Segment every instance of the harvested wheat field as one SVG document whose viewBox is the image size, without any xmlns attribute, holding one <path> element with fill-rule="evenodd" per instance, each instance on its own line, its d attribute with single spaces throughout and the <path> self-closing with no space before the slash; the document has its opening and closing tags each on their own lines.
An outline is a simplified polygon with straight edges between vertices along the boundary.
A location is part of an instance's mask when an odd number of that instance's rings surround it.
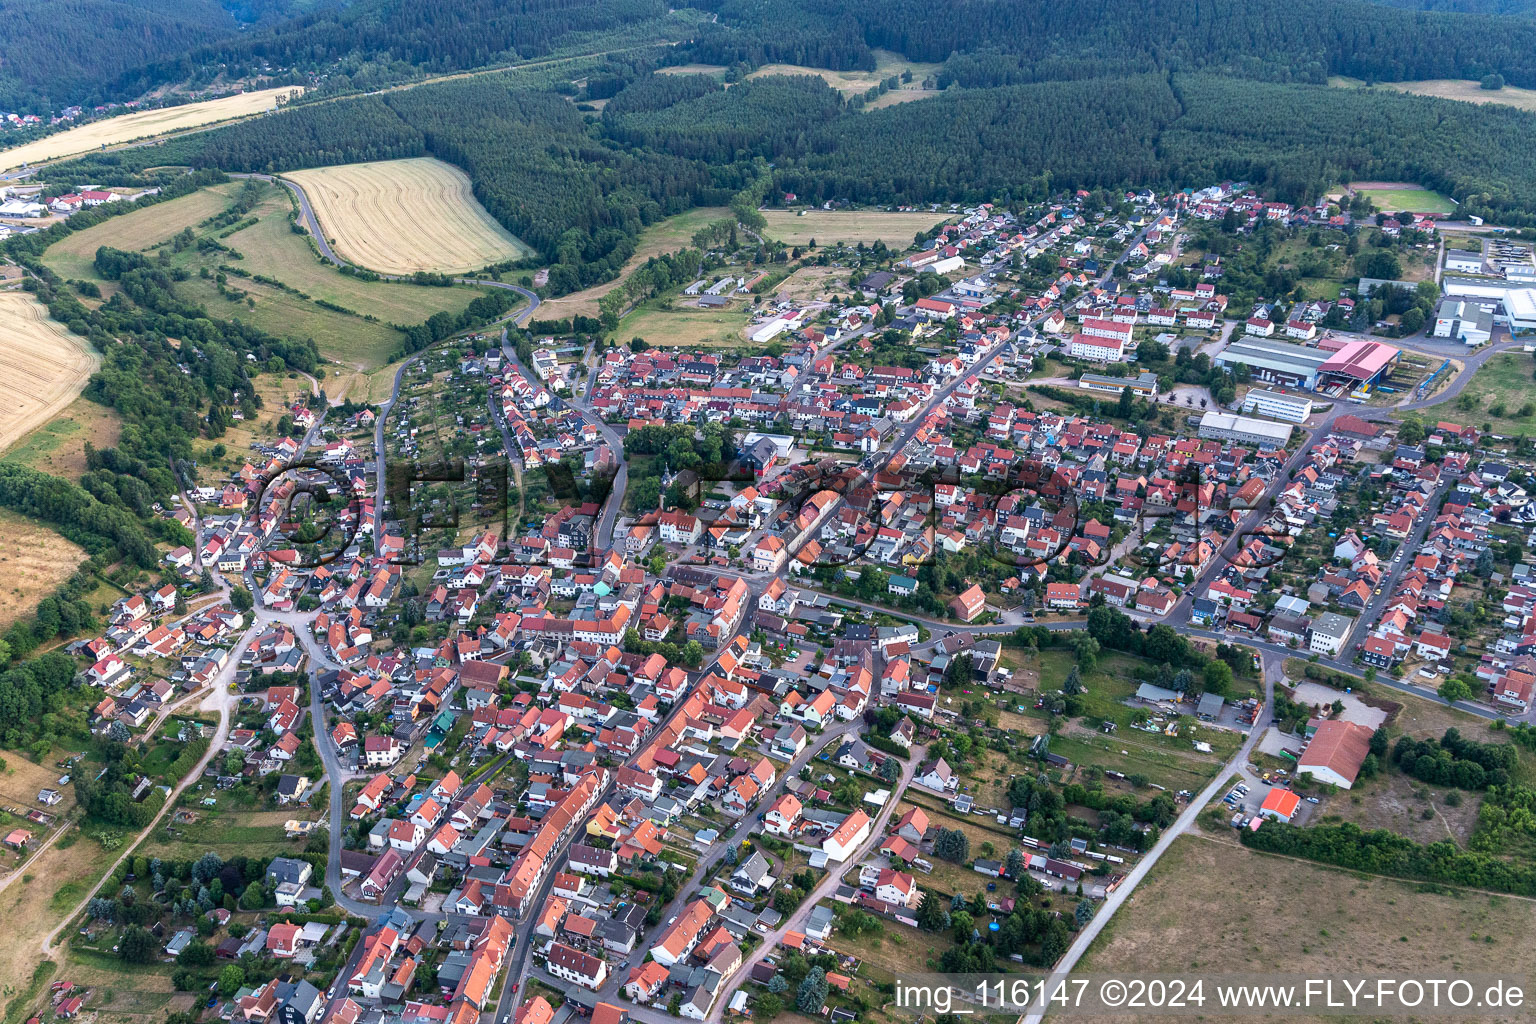
<svg viewBox="0 0 1536 1024">
<path fill-rule="evenodd" d="M 530 254 L 532 250 L 501 227 L 474 198 L 468 177 L 454 166 L 428 157 L 307 169 L 285 175 L 304 190 L 325 235 L 339 256 L 367 269 L 389 274 L 407 274 L 419 271 L 461 273 Z"/>
<path fill-rule="evenodd" d="M 90 152 L 100 148 L 256 114 L 273 109 L 281 96 L 285 97 L 296 91 L 303 92 L 301 87 L 279 87 L 172 107 L 150 110 L 108 118 L 49 136 L 0 153 L 0 170 L 7 170 L 27 164 Z"/>
<path fill-rule="evenodd" d="M 68 406 L 80 394 L 100 360 L 83 340 L 71 334 L 60 324 L 48 318 L 46 308 L 25 293 L 0 293 L 0 452 Z"/>
<path fill-rule="evenodd" d="M 804 211 L 771 209 L 762 211 L 766 224 L 763 234 L 770 239 L 789 245 L 803 245 L 814 239 L 818 245 L 882 241 L 888 246 L 902 249 L 912 244 L 915 233 L 927 231 L 954 218 L 950 214 L 938 212 L 891 212 L 875 210 L 855 211 L 842 210 L 830 211 L 815 209 Z"/>
<path fill-rule="evenodd" d="M 52 530 L 22 516 L 8 511 L 0 510 L 0 632 L 20 618 L 35 611 L 39 602 L 70 577 L 86 556 L 85 551 Z"/>
</svg>

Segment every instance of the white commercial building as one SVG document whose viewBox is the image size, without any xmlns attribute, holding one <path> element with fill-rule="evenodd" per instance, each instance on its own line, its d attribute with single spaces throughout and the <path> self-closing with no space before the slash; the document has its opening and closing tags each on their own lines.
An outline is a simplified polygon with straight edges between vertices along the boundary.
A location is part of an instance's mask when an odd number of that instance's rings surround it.
<svg viewBox="0 0 1536 1024">
<path fill-rule="evenodd" d="M 1445 255 L 1444 267 L 1445 271 L 1453 273 L 1484 274 L 1484 260 L 1483 253 L 1464 250 L 1448 249 Z"/>
<path fill-rule="evenodd" d="M 1473 347 L 1488 343 L 1491 337 L 1494 302 L 1447 297 L 1441 300 L 1436 310 L 1434 324 L 1430 333 L 1435 337 L 1458 339 Z"/>
<path fill-rule="evenodd" d="M 1442 279 L 1441 289 L 1444 296 L 1462 299 L 1483 300 L 1496 304 L 1493 311 L 1493 323 L 1506 325 L 1513 331 L 1536 330 L 1536 287 L 1514 287 L 1485 280 L 1476 280 L 1448 276 Z"/>
<path fill-rule="evenodd" d="M 1312 401 L 1304 396 L 1291 395 L 1263 389 L 1255 389 L 1248 392 L 1242 403 L 1241 412 L 1245 414 L 1255 414 L 1294 423 L 1302 423 L 1312 414 Z"/>
<path fill-rule="evenodd" d="M 1293 428 L 1289 425 L 1248 417 L 1216 412 L 1207 412 L 1202 416 L 1197 435 L 1202 438 L 1281 448 L 1288 442 Z"/>
</svg>

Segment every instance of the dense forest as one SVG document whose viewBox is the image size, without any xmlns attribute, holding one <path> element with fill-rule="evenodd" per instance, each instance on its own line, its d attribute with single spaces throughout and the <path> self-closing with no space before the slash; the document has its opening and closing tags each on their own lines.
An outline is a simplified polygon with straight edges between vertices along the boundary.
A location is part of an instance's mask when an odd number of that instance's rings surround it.
<svg viewBox="0 0 1536 1024">
<path fill-rule="evenodd" d="M 1322 84 L 1330 74 L 1382 81 L 1502 74 L 1513 85 L 1536 85 L 1536 24 L 1533 0 L 1114 0 L 1063 4 L 1042 0 L 865 0 L 693 0 L 674 13 L 662 0 L 366 0 L 318 5 L 272 0 L 6 0 L 0 20 L 0 52 L 29 54 L 29 60 L 0 64 L 0 104 L 31 110 L 70 103 L 133 98 L 170 83 L 275 74 L 282 83 L 306 76 L 324 92 L 367 89 L 436 73 L 542 56 L 579 44 L 595 49 L 682 35 L 671 61 L 758 65 L 775 62 L 872 71 L 877 47 L 915 60 L 946 63 L 944 81 L 979 86 L 1175 70 L 1207 70 L 1241 77 Z"/>
<path fill-rule="evenodd" d="M 983 48 L 1016 56 L 1023 64 L 1085 62 L 1104 74 L 1153 63 L 1161 69 L 1206 69 L 1267 80 L 1321 83 L 1331 74 L 1386 81 L 1445 77 L 1470 79 L 1498 71 L 1513 85 L 1536 84 L 1536 23 L 1487 15 L 1415 12 L 1353 0 L 1098 0 L 1092 3 L 1058 3 L 1051 0 L 871 0 L 854 5 L 842 0 L 699 0 L 719 15 L 718 23 L 704 26 L 683 58 L 720 63 L 800 62 L 839 68 L 874 69 L 873 47 L 893 50 L 915 60 L 936 62 Z"/>
<path fill-rule="evenodd" d="M 632 37 L 667 15 L 667 5 L 659 0 L 355 0 L 347 4 L 325 4 L 282 23 L 162 60 L 146 62 L 111 82 L 111 91 L 132 96 L 176 80 L 194 68 L 223 65 L 234 75 L 272 68 L 324 73 L 326 88 L 335 88 L 334 78 L 363 89 L 437 72 L 470 68 L 546 55 L 563 45 L 603 31 Z"/>
<path fill-rule="evenodd" d="M 616 90 L 601 115 L 585 114 L 558 92 L 520 87 L 510 75 L 480 76 L 373 96 L 308 105 L 150 148 L 90 156 L 73 175 L 178 163 L 237 171 L 260 171 L 429 154 L 465 168 L 485 208 L 551 264 L 550 292 L 563 293 L 611 278 L 630 256 L 643 226 L 692 206 L 723 204 L 753 184 L 745 213 L 776 186 L 817 202 L 905 203 L 1040 199 L 1061 187 L 1196 186 L 1225 179 L 1246 180 L 1284 201 L 1309 201 L 1340 181 L 1367 178 L 1417 181 L 1450 194 L 1468 211 L 1518 225 L 1536 223 L 1536 171 L 1525 158 L 1536 135 L 1536 115 L 1504 106 L 1481 106 L 1388 92 L 1266 81 L 1205 73 L 1146 73 L 948 90 L 933 98 L 866 112 L 853 108 L 819 78 L 776 76 L 723 85 L 707 76 L 653 74 L 643 63 L 603 65 L 603 91 Z"/>
<path fill-rule="evenodd" d="M 0 5 L 0 110 L 43 113 L 73 104 L 91 104 L 107 99 L 132 99 L 137 93 L 123 93 L 108 86 L 115 77 L 146 63 L 179 56 L 235 32 L 237 20 L 211 0 L 5 0 Z"/>
</svg>

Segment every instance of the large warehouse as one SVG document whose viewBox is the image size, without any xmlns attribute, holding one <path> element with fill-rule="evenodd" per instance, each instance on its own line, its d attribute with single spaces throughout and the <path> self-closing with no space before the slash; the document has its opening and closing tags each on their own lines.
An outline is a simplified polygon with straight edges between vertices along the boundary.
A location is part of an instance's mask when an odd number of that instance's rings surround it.
<svg viewBox="0 0 1536 1024">
<path fill-rule="evenodd" d="M 1400 357 L 1400 350 L 1384 343 L 1371 340 L 1358 340 L 1350 342 L 1334 353 L 1319 368 L 1319 379 L 1323 385 L 1337 384 L 1355 390 L 1372 388 L 1388 375 Z"/>
<path fill-rule="evenodd" d="M 1290 425 L 1267 420 L 1216 412 L 1205 412 L 1199 424 L 1198 437 L 1268 447 L 1283 448 L 1289 440 L 1293 429 Z"/>
<path fill-rule="evenodd" d="M 1255 379 L 1310 389 L 1342 386 L 1352 391 L 1372 387 L 1390 372 L 1400 355 L 1399 350 L 1381 342 L 1366 340 L 1350 340 L 1330 351 L 1322 346 L 1312 347 L 1264 338 L 1241 337 L 1235 339 L 1213 359 L 1216 365 L 1229 368 L 1238 364 L 1246 364 Z"/>
<path fill-rule="evenodd" d="M 1234 338 L 1213 360 L 1218 367 L 1230 368 L 1238 364 L 1246 364 L 1255 379 L 1309 388 L 1317 386 L 1319 369 L 1330 359 L 1332 354 L 1323 350 L 1281 341 L 1240 335 Z"/>
</svg>

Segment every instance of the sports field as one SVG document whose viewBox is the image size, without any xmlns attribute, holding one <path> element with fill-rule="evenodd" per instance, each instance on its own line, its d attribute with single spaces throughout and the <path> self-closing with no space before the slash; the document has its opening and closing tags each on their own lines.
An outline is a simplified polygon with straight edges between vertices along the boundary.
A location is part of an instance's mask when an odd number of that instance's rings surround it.
<svg viewBox="0 0 1536 1024">
<path fill-rule="evenodd" d="M 58 413 L 76 399 L 99 364 L 99 358 L 85 342 L 48 317 L 46 308 L 26 293 L 0 293 L 0 452 Z"/>
<path fill-rule="evenodd" d="M 323 231 L 340 256 L 360 266 L 383 273 L 408 274 L 417 271 L 464 272 L 529 255 L 533 250 L 502 228 L 474 198 L 468 176 L 453 166 L 428 157 L 302 170 L 286 175 L 305 190 Z"/>
<path fill-rule="evenodd" d="M 640 337 L 656 348 L 684 347 L 748 347 L 745 330 L 750 318 L 746 303 L 738 303 L 736 307 L 717 310 L 681 307 L 669 309 L 650 304 L 643 305 L 624 317 L 611 337 L 627 342 L 634 337 Z"/>
<path fill-rule="evenodd" d="M 820 245 L 841 242 L 851 243 L 883 241 L 887 246 L 902 249 L 912 244 L 914 236 L 950 219 L 946 214 L 935 212 L 829 211 L 814 209 L 801 213 L 790 210 L 767 210 L 762 213 L 768 223 L 763 233 L 771 239 L 790 245 L 804 245 L 813 239 Z"/>
<path fill-rule="evenodd" d="M 1356 183 L 1350 187 L 1371 199 L 1380 211 L 1390 213 L 1402 211 L 1421 214 L 1436 213 L 1449 214 L 1455 211 L 1456 205 L 1447 197 L 1436 192 L 1406 184 L 1390 183 Z"/>
<path fill-rule="evenodd" d="M 86 153 L 104 147 L 260 113 L 275 108 L 279 98 L 303 88 L 287 86 L 172 107 L 127 114 L 101 120 L 43 138 L 0 153 L 0 170 L 7 170 L 27 164 Z"/>
</svg>

